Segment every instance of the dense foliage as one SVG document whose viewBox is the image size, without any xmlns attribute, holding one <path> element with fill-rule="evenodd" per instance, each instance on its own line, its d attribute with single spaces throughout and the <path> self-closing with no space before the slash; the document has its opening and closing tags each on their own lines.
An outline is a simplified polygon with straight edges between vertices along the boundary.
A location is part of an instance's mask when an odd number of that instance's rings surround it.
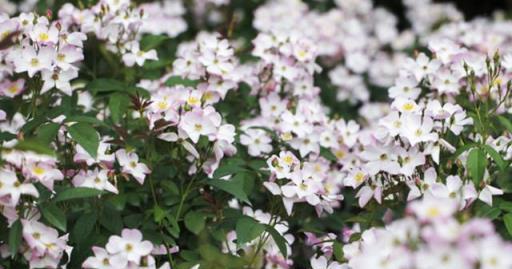
<svg viewBox="0 0 512 269">
<path fill-rule="evenodd" d="M 193 0 L 132 1 L 126 0 L 33 1 L 0 2 L 0 268 L 118 268 L 203 269 L 228 268 L 397 269 L 512 269 L 512 186 L 510 166 L 512 159 L 512 24 L 501 11 L 492 17 L 467 20 L 453 5 L 425 0 L 403 0 L 406 23 L 390 11 L 367 0 Z"/>
</svg>

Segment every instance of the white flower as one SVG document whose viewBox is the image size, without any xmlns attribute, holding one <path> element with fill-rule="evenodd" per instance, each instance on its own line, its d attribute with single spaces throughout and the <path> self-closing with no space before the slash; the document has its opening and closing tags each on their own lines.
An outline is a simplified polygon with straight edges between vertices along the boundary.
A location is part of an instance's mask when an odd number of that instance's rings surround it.
<svg viewBox="0 0 512 269">
<path fill-rule="evenodd" d="M 133 176 L 140 184 L 144 183 L 145 176 L 151 172 L 147 166 L 143 163 L 140 163 L 137 154 L 134 152 L 127 153 L 125 149 L 119 149 L 115 154 L 118 161 L 122 168 L 122 172 L 127 173 Z"/>
<path fill-rule="evenodd" d="M 250 129 L 245 130 L 243 134 L 240 135 L 240 143 L 248 147 L 248 151 L 249 155 L 254 156 L 261 156 L 262 154 L 266 154 L 272 152 L 272 148 L 271 144 L 272 140 L 267 134 L 264 130 L 252 128 L 248 128 Z"/>
<path fill-rule="evenodd" d="M 36 188 L 32 184 L 28 183 L 23 183 L 19 181 L 17 177 L 15 172 L 1 168 L 0 171 L 0 197 L 10 197 L 10 205 L 15 206 L 18 204 L 20 197 L 24 194 L 33 196 L 37 198 L 39 194 Z"/>
<path fill-rule="evenodd" d="M 150 254 L 153 248 L 153 246 L 150 241 L 143 241 L 142 234 L 139 230 L 135 229 L 124 229 L 121 234 L 121 237 L 115 235 L 110 237 L 106 246 L 106 250 L 111 254 L 117 254 L 138 265 L 140 264 L 140 260 L 142 257 Z"/>
</svg>

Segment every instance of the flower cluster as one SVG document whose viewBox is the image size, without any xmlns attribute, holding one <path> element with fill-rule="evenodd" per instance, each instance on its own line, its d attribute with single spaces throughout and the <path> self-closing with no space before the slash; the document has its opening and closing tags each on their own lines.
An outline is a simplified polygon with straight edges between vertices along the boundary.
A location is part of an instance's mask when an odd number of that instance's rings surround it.
<svg viewBox="0 0 512 269">
<path fill-rule="evenodd" d="M 123 229 L 121 235 L 122 236 L 115 235 L 111 236 L 104 248 L 98 247 L 96 246 L 92 248 L 94 256 L 86 258 L 81 268 L 92 269 L 131 268 L 135 269 L 137 268 L 170 269 L 169 263 L 165 263 L 161 266 L 157 266 L 155 260 L 155 255 L 165 255 L 171 252 L 178 251 L 175 249 L 166 249 L 165 246 L 155 246 L 150 241 L 144 240 L 141 232 L 136 229 Z"/>
<path fill-rule="evenodd" d="M 161 25 L 162 20 L 166 23 L 170 23 L 178 22 L 181 28 L 165 33 L 173 36 L 185 30 L 186 26 L 179 18 L 180 13 L 174 14 L 160 18 L 156 17 L 150 17 L 152 9 L 159 7 L 151 5 L 147 6 L 136 7 L 128 0 L 118 1 L 102 0 L 92 7 L 88 9 L 79 9 L 68 3 L 61 8 L 59 12 L 59 17 L 63 24 L 69 27 L 74 27 L 79 29 L 85 33 L 93 33 L 98 39 L 106 42 L 106 48 L 112 52 L 120 54 L 125 65 L 130 66 L 137 65 L 142 66 L 146 60 L 158 60 L 156 50 L 144 51 L 140 45 L 140 40 L 143 33 L 150 32 L 159 33 L 163 31 L 157 29 L 154 25 Z M 144 7 L 149 8 L 149 14 L 145 14 Z M 175 7 L 181 7 L 177 4 Z"/>
<path fill-rule="evenodd" d="M 507 253 L 512 247 L 510 243 L 504 241 L 494 230 L 493 224 L 489 220 L 475 218 L 466 223 L 460 223 L 453 215 L 456 211 L 456 203 L 448 199 L 426 198 L 413 202 L 408 206 L 411 216 L 390 223 L 384 228 L 374 228 L 364 231 L 361 235 L 361 239 L 348 244 L 343 247 L 344 256 L 348 261 L 345 268 L 353 269 L 362 268 L 509 268 L 512 264 L 512 260 Z"/>
<path fill-rule="evenodd" d="M 2 68 L 0 74 L 2 81 L 0 85 L 1 95 L 11 97 L 21 94 L 25 88 L 25 80 L 21 77 L 15 80 L 11 80 L 10 75 L 14 73 L 26 73 L 30 79 L 37 77 L 42 83 L 41 94 L 56 88 L 70 96 L 72 92 L 70 81 L 77 77 L 79 69 L 77 65 L 84 58 L 82 50 L 83 43 L 86 38 L 85 33 L 74 31 L 57 21 L 50 22 L 49 17 L 39 16 L 34 13 L 23 13 L 16 17 L 0 19 L 0 29 L 2 36 L 13 43 L 8 49 L 1 51 L 0 56 Z"/>
</svg>

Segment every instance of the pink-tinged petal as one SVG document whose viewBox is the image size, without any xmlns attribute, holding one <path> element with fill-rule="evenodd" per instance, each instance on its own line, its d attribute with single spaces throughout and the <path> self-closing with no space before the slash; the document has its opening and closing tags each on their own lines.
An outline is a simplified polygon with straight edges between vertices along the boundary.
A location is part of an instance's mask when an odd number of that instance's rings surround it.
<svg viewBox="0 0 512 269">
<path fill-rule="evenodd" d="M 269 181 L 263 183 L 263 185 L 274 195 L 279 195 L 281 194 L 281 190 L 279 185 L 274 182 L 267 182 Z"/>
<path fill-rule="evenodd" d="M 407 201 L 410 201 L 415 199 L 421 196 L 421 193 L 418 187 L 414 185 L 412 185 L 408 187 L 410 187 L 410 190 L 408 194 Z"/>
<path fill-rule="evenodd" d="M 153 248 L 153 244 L 151 242 L 147 241 L 143 241 L 138 247 L 138 252 L 141 256 L 145 256 L 150 254 Z"/>
<path fill-rule="evenodd" d="M 327 267 L 327 259 L 323 256 L 321 256 L 317 258 L 312 257 L 310 262 L 312 267 L 312 269 L 326 269 Z"/>
<path fill-rule="evenodd" d="M 314 195 L 310 195 L 306 196 L 306 201 L 310 204 L 314 206 L 318 205 L 320 202 L 320 198 L 316 195 L 312 194 Z"/>
<path fill-rule="evenodd" d="M 142 240 L 142 233 L 137 229 L 123 229 L 121 234 L 123 239 L 127 240 L 132 241 L 138 242 Z"/>
<path fill-rule="evenodd" d="M 297 187 L 296 186 L 286 185 L 281 187 L 282 193 L 284 196 L 290 198 L 296 195 L 296 191 Z"/>
<path fill-rule="evenodd" d="M 376 201 L 380 204 L 382 203 L 382 187 L 378 186 L 380 187 L 375 188 L 373 197 L 374 197 Z"/>
<path fill-rule="evenodd" d="M 492 206 L 492 195 L 491 191 L 487 188 L 484 188 L 480 193 L 478 197 L 479 199 L 490 206 Z"/>
<path fill-rule="evenodd" d="M 369 186 L 365 186 L 361 188 L 357 194 L 356 197 L 359 197 L 359 205 L 360 207 L 364 207 L 369 201 L 372 197 L 373 196 L 373 192 L 371 188 Z"/>
<path fill-rule="evenodd" d="M 283 203 L 285 208 L 288 215 L 291 215 L 293 209 L 294 201 L 294 200 L 286 198 L 283 197 Z"/>
<path fill-rule="evenodd" d="M 124 240 L 121 237 L 117 236 L 111 236 L 108 241 L 105 248 L 111 254 L 115 254 L 121 252 L 119 251 L 123 251 L 123 244 Z"/>
<path fill-rule="evenodd" d="M 199 153 L 192 144 L 187 141 L 183 141 L 182 144 L 185 149 L 192 155 L 197 159 L 201 158 Z"/>
</svg>

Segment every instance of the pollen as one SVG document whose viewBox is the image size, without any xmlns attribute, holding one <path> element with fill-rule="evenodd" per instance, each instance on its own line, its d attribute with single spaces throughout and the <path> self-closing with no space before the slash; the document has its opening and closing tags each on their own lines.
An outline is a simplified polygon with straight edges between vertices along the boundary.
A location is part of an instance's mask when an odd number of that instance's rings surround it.
<svg viewBox="0 0 512 269">
<path fill-rule="evenodd" d="M 364 173 L 360 172 L 357 172 L 354 177 L 357 183 L 359 183 L 363 182 L 363 181 L 365 177 Z"/>
<path fill-rule="evenodd" d="M 198 98 L 191 96 L 187 99 L 187 103 L 190 105 L 198 105 L 200 104 L 200 100 Z"/>
<path fill-rule="evenodd" d="M 198 132 L 202 130 L 203 128 L 204 127 L 200 124 L 195 124 L 194 126 L 194 130 Z"/>
<path fill-rule="evenodd" d="M 38 37 L 39 37 L 39 40 L 45 42 L 49 40 L 49 35 L 46 33 L 40 33 Z"/>
<path fill-rule="evenodd" d="M 59 53 L 57 56 L 57 60 L 61 62 L 63 62 L 64 61 L 66 57 L 65 54 Z"/>
<path fill-rule="evenodd" d="M 284 163 L 286 163 L 288 165 L 292 165 L 293 163 L 293 158 L 289 155 L 285 156 L 283 159 Z"/>
<path fill-rule="evenodd" d="M 161 101 L 157 103 L 157 105 L 160 110 L 164 110 L 167 109 L 168 105 L 168 103 L 164 101 Z"/>
<path fill-rule="evenodd" d="M 412 111 L 414 108 L 415 107 L 413 103 L 405 103 L 404 105 L 403 103 L 402 109 L 406 111 Z"/>
<path fill-rule="evenodd" d="M 45 169 L 39 166 L 37 166 L 33 168 L 32 172 L 37 175 L 40 176 L 44 174 L 46 172 Z"/>
<path fill-rule="evenodd" d="M 440 210 L 436 207 L 432 207 L 428 208 L 427 212 L 427 216 L 431 218 L 433 218 L 437 217 L 441 214 Z"/>
<path fill-rule="evenodd" d="M 37 67 L 39 64 L 39 60 L 36 58 L 32 58 L 30 62 L 30 65 L 34 67 Z"/>
<path fill-rule="evenodd" d="M 7 91 L 13 94 L 17 93 L 18 91 L 18 87 L 15 85 L 11 85 L 13 86 L 8 87 Z"/>
</svg>

